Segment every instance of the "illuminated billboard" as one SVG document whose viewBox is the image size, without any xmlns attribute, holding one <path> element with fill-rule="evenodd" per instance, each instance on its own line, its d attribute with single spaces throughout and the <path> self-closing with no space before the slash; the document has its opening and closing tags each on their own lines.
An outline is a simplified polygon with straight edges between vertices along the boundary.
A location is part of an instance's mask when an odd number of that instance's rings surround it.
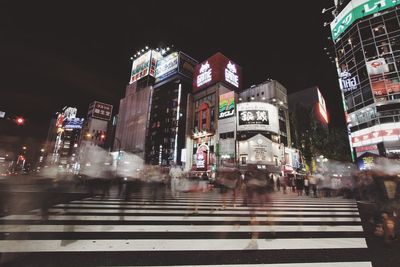
<svg viewBox="0 0 400 267">
<path fill-rule="evenodd" d="M 111 120 L 113 106 L 112 105 L 96 101 L 95 100 L 94 105 L 92 111 L 92 117 L 94 118 L 108 121 Z"/>
<path fill-rule="evenodd" d="M 268 103 L 258 102 L 248 102 L 244 103 L 237 103 L 237 131 L 266 131 L 275 133 L 279 133 L 279 123 L 278 112 L 277 107 L 273 105 Z"/>
<path fill-rule="evenodd" d="M 81 129 L 83 125 L 84 119 L 82 118 L 68 118 L 70 119 L 65 119 L 63 123 L 63 128 L 68 129 Z"/>
<path fill-rule="evenodd" d="M 359 86 L 359 80 L 358 75 L 354 75 L 348 71 L 346 69 L 345 71 L 339 72 L 339 81 L 340 89 L 344 92 L 342 93 L 347 93 L 357 89 Z"/>
<path fill-rule="evenodd" d="M 228 118 L 234 116 L 235 108 L 235 96 L 233 91 L 226 93 L 219 96 L 219 119 Z"/>
<path fill-rule="evenodd" d="M 396 75 L 395 77 L 391 79 L 388 74 L 390 72 L 390 68 L 385 59 L 383 58 L 377 58 L 377 59 L 366 62 L 367 71 L 370 77 L 371 81 L 371 88 L 374 95 L 377 96 L 386 95 L 392 93 L 396 93 L 400 92 L 400 82 Z"/>
<path fill-rule="evenodd" d="M 161 58 L 161 54 L 158 52 L 153 50 L 149 50 L 139 57 L 133 61 L 132 67 L 131 74 L 130 84 L 139 80 L 144 77 L 148 75 L 155 77 L 156 68 L 157 60 Z"/>
<path fill-rule="evenodd" d="M 328 124 L 329 122 L 328 114 L 325 101 L 319 89 L 317 89 L 318 97 L 318 113 L 322 118 L 322 122 Z"/>
<path fill-rule="evenodd" d="M 364 129 L 351 133 L 351 138 L 352 146 L 355 147 L 364 146 L 368 146 L 373 144 L 377 144 L 381 142 L 395 142 L 400 140 L 400 123 L 387 123 L 385 124 L 377 125 Z"/>
<path fill-rule="evenodd" d="M 179 56 L 178 52 L 173 52 L 165 57 L 159 60 L 158 60 L 157 64 L 155 77 L 157 82 L 165 79 L 178 72 L 178 66 Z"/>
<path fill-rule="evenodd" d="M 222 54 L 218 52 L 214 55 L 205 61 L 197 65 L 193 77 L 193 91 L 195 92 L 202 89 L 210 86 L 218 82 L 223 82 L 234 89 L 239 89 L 241 86 L 241 67 L 226 57 Z"/>
<path fill-rule="evenodd" d="M 400 4 L 400 1 L 394 0 L 353 0 L 339 13 L 331 24 L 330 24 L 332 35 L 333 40 L 336 41 L 344 31 L 358 19 L 362 18 L 395 6 Z"/>
<path fill-rule="evenodd" d="M 155 82 L 158 83 L 165 80 L 174 75 L 178 73 L 192 80 L 195 67 L 197 65 L 197 61 L 191 58 L 185 54 L 181 52 L 174 52 L 158 60 L 157 63 L 156 72 L 155 76 L 156 80 Z"/>
</svg>

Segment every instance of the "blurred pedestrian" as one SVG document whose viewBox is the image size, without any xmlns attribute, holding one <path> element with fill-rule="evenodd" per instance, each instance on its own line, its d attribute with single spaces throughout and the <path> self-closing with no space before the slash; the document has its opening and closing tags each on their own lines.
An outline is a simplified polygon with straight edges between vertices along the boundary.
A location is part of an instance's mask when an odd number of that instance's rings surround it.
<svg viewBox="0 0 400 267">
<path fill-rule="evenodd" d="M 307 175 L 304 179 L 304 188 L 306 196 L 309 196 L 310 188 L 309 179 Z"/>
</svg>

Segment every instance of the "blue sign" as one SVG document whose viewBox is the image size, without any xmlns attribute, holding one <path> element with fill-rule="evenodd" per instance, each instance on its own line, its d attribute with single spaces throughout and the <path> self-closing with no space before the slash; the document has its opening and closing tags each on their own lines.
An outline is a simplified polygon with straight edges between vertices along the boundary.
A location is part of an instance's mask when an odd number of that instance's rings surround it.
<svg viewBox="0 0 400 267">
<path fill-rule="evenodd" d="M 69 118 L 71 119 L 66 119 L 64 122 L 64 128 L 67 129 L 81 129 L 83 125 L 84 119 L 82 118 Z"/>
</svg>

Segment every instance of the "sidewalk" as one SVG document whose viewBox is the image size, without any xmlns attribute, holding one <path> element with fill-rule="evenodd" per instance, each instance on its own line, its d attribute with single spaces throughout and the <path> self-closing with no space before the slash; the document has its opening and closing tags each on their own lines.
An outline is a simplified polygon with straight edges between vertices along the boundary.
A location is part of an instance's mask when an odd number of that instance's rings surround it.
<svg viewBox="0 0 400 267">
<path fill-rule="evenodd" d="M 400 240 L 395 240 L 390 243 L 385 243 L 384 237 L 374 236 L 374 230 L 375 226 L 372 220 L 374 216 L 378 212 L 377 205 L 372 202 L 362 201 L 358 201 L 358 206 L 361 219 L 367 243 L 373 264 L 374 267 L 400 266 Z M 397 203 L 399 206 L 400 208 L 400 203 Z M 400 227 L 398 224 L 397 227 Z"/>
</svg>

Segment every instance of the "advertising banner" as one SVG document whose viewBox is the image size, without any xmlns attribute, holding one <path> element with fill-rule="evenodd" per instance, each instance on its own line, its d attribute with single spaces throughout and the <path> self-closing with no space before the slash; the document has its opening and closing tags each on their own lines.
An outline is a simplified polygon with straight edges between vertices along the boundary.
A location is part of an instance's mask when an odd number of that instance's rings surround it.
<svg viewBox="0 0 400 267">
<path fill-rule="evenodd" d="M 235 96 L 233 91 L 220 95 L 219 100 L 219 119 L 228 118 L 234 116 L 235 108 Z"/>
<path fill-rule="evenodd" d="M 330 123 L 329 122 L 328 114 L 325 101 L 319 89 L 317 89 L 318 95 L 318 110 L 319 114 L 322 118 L 322 122 L 326 124 Z"/>
<path fill-rule="evenodd" d="M 197 171 L 198 170 L 202 170 L 207 169 L 208 154 L 208 150 L 209 150 L 208 146 L 204 144 L 202 144 L 197 148 L 195 162 Z"/>
<path fill-rule="evenodd" d="M 66 129 L 81 129 L 83 125 L 84 119 L 82 118 L 68 118 L 70 119 L 65 119 L 63 123 L 64 125 L 63 127 Z"/>
<path fill-rule="evenodd" d="M 400 92 L 400 81 L 396 78 L 391 80 L 387 75 L 390 71 L 389 67 L 384 58 L 380 58 L 366 62 L 367 67 L 367 71 L 370 77 L 371 81 L 371 89 L 375 96 L 388 95 L 386 94 Z"/>
<path fill-rule="evenodd" d="M 95 100 L 94 106 L 92 112 L 92 117 L 95 118 L 108 121 L 111 120 L 113 106 L 109 104 L 103 103 L 96 101 Z"/>
<path fill-rule="evenodd" d="M 131 75 L 130 84 L 148 75 L 155 77 L 156 68 L 157 60 L 161 58 L 161 54 L 158 52 L 153 50 L 149 50 L 144 54 L 139 57 L 133 61 Z"/>
<path fill-rule="evenodd" d="M 335 20 L 330 24 L 332 35 L 333 40 L 336 41 L 344 31 L 358 19 L 384 10 L 395 6 L 400 4 L 400 1 L 386 0 L 353 0 L 336 16 Z"/>
<path fill-rule="evenodd" d="M 195 92 L 212 85 L 218 82 L 223 82 L 227 85 L 232 87 L 232 89 L 239 89 L 241 85 L 241 68 L 236 64 L 220 53 L 216 53 L 216 54 L 200 64 L 197 65 L 193 76 L 193 91 Z"/>
<path fill-rule="evenodd" d="M 347 93 L 357 89 L 359 85 L 359 80 L 358 75 L 353 75 L 349 72 L 345 70 L 344 72 L 339 73 L 339 83 L 340 87 L 343 92 L 343 93 Z"/>
<path fill-rule="evenodd" d="M 279 133 L 279 123 L 278 112 L 277 107 L 271 104 L 260 102 L 249 102 L 245 103 L 237 103 L 237 131 L 267 131 L 275 133 Z"/>
<path fill-rule="evenodd" d="M 159 82 L 171 76 L 176 73 L 177 73 L 178 69 L 178 66 L 179 56 L 178 52 L 174 52 L 163 58 L 159 60 L 158 59 L 156 70 L 155 79 L 156 77 L 156 82 Z"/>
</svg>

